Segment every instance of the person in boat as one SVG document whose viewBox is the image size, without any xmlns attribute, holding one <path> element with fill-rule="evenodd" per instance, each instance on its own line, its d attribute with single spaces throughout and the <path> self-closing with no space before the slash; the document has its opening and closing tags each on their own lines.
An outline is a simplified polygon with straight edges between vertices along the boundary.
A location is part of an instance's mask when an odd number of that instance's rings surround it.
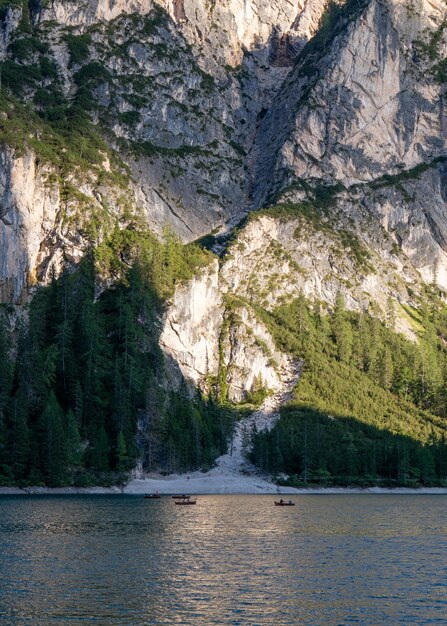
<svg viewBox="0 0 447 626">
<path fill-rule="evenodd" d="M 281 505 L 282 503 L 283 505 L 284 501 L 281 497 L 280 502 Z"/>
</svg>

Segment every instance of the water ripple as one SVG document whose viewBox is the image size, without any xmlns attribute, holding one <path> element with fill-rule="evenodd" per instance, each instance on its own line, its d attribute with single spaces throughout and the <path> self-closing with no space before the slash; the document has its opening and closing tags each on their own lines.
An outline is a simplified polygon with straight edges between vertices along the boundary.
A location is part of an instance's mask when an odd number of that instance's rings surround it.
<svg viewBox="0 0 447 626">
<path fill-rule="evenodd" d="M 271 496 L 201 496 L 196 507 L 176 507 L 170 497 L 155 502 L 124 496 L 4 497 L 0 501 L 0 625 L 32 624 L 37 626 L 79 624 L 142 626 L 155 624 L 210 625 L 323 625 L 362 624 L 371 625 L 447 624 L 447 527 L 445 521 L 446 496 L 339 495 L 296 497 L 294 509 L 275 509 Z"/>
</svg>

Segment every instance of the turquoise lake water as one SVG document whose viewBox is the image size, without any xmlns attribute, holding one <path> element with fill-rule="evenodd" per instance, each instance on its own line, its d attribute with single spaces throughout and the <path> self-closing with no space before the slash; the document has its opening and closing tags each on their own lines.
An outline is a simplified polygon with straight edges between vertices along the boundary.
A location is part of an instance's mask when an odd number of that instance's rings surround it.
<svg viewBox="0 0 447 626">
<path fill-rule="evenodd" d="M 169 496 L 155 502 L 132 496 L 36 496 L 0 497 L 0 625 L 50 625 L 83 624 L 132 626 L 154 624 L 210 625 L 363 624 L 374 625 L 447 624 L 447 496 L 387 495 L 330 495 L 293 497 L 296 507 L 275 508 L 272 496 L 199 496 L 197 506 L 177 507 Z"/>
</svg>

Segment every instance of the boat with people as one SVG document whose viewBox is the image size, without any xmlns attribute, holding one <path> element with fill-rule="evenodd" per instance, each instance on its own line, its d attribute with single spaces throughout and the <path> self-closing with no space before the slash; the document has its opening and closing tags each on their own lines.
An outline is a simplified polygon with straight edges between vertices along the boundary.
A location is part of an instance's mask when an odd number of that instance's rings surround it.
<svg viewBox="0 0 447 626">
<path fill-rule="evenodd" d="M 275 501 L 275 506 L 295 506 L 295 503 L 290 500 L 286 501 L 282 499 L 278 502 L 279 501 Z"/>
<path fill-rule="evenodd" d="M 195 505 L 197 501 L 197 499 L 194 500 L 189 498 L 187 498 L 185 499 L 175 500 L 175 504 L 178 505 Z"/>
<path fill-rule="evenodd" d="M 161 495 L 157 492 L 153 494 L 146 494 L 142 497 L 145 499 L 160 499 L 161 497 Z"/>
<path fill-rule="evenodd" d="M 190 499 L 192 497 L 189 495 L 184 494 L 182 495 L 176 495 L 172 496 L 173 499 L 180 500 Z"/>
</svg>

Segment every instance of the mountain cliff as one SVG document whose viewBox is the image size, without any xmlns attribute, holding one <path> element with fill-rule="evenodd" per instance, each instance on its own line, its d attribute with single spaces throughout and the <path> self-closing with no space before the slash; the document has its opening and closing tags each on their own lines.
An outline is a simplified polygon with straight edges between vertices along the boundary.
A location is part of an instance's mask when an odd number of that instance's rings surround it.
<svg viewBox="0 0 447 626">
<path fill-rule="evenodd" d="M 446 129 L 445 99 L 447 35 L 447 6 L 440 0 L 326 2 L 321 0 L 258 2 L 177 0 L 154 3 L 149 0 L 24 2 L 0 1 L 0 235 L 0 300 L 9 307 L 10 324 L 18 330 L 31 297 L 93 253 L 97 262 L 96 298 L 126 281 L 128 269 L 141 260 L 169 275 L 163 288 L 156 282 L 157 340 L 165 358 L 157 386 L 183 396 L 185 384 L 191 399 L 195 388 L 223 403 L 260 402 L 290 383 L 291 363 L 285 345 L 278 343 L 271 316 L 301 298 L 332 315 L 341 296 L 351 315 L 372 316 L 417 346 L 427 330 L 427 319 L 419 312 L 428 306 L 441 311 L 447 286 Z M 199 261 L 172 261 L 174 239 L 212 250 Z M 141 442 L 150 435 L 151 412 L 142 400 L 133 418 Z M 59 381 L 56 396 L 67 410 L 72 400 L 66 400 Z M 443 353 L 443 335 L 437 320 L 438 350 Z M 128 447 L 135 432 L 126 433 Z M 152 233 L 165 243 L 155 245 Z"/>
</svg>

